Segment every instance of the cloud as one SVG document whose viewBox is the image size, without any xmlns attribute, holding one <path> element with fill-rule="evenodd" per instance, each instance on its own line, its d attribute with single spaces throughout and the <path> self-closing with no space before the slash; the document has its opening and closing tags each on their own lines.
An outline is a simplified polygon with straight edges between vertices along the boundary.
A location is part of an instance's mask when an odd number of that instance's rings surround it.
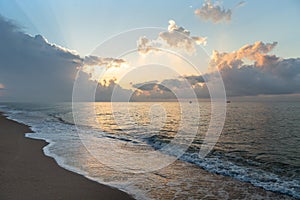
<svg viewBox="0 0 300 200">
<path fill-rule="evenodd" d="M 281 59 L 276 62 L 269 65 L 265 65 L 258 67 L 254 65 L 244 65 L 239 68 L 232 68 L 222 69 L 221 72 L 228 96 L 262 95 L 261 94 L 267 95 L 268 94 L 289 94 L 300 93 L 300 59 L 298 58 L 296 59 Z"/>
<path fill-rule="evenodd" d="M 226 68 L 235 68 L 240 67 L 243 63 L 242 59 L 246 59 L 250 61 L 255 61 L 254 65 L 258 66 L 262 66 L 276 62 L 278 59 L 276 56 L 272 55 L 267 55 L 277 44 L 277 42 L 270 43 L 266 43 L 266 44 L 260 41 L 258 41 L 253 44 L 248 44 L 244 46 L 238 50 L 230 53 L 221 53 L 217 51 L 213 51 L 213 54 L 210 62 L 210 66 L 214 68 L 215 67 L 219 69 Z"/>
<path fill-rule="evenodd" d="M 205 81 L 203 77 L 204 76 L 184 76 L 186 77 L 182 77 L 188 80 L 191 85 L 194 85 L 198 83 L 205 83 Z"/>
<path fill-rule="evenodd" d="M 142 38 L 141 36 L 137 42 L 137 45 L 139 53 L 143 55 L 149 53 L 151 51 L 157 50 L 151 40 L 147 38 L 144 35 Z"/>
<path fill-rule="evenodd" d="M 206 38 L 193 36 L 194 37 L 190 37 L 190 31 L 182 27 L 176 25 L 175 21 L 171 20 L 169 22 L 168 31 L 159 33 L 159 37 L 161 38 L 171 47 L 184 49 L 188 52 L 194 52 L 195 50 L 195 42 L 197 45 L 201 44 L 205 45 L 206 43 Z"/>
<path fill-rule="evenodd" d="M 207 38 L 205 37 L 199 37 L 193 36 L 191 37 L 197 45 L 200 45 L 203 44 L 201 45 L 206 46 L 207 42 Z"/>
<path fill-rule="evenodd" d="M 277 42 L 269 43 L 264 43 L 259 41 L 252 44 L 248 44 L 233 52 L 222 52 L 214 51 L 211 59 L 210 66 L 213 71 L 207 73 L 200 76 L 181 76 L 177 78 L 167 79 L 160 81 L 155 80 L 146 82 L 131 84 L 132 89 L 128 89 L 122 88 L 114 79 L 98 85 L 96 99 L 99 101 L 109 101 L 114 89 L 118 95 L 118 100 L 147 101 L 170 100 L 181 98 L 194 98 L 193 92 L 199 98 L 211 98 L 206 84 L 211 84 L 218 76 L 217 69 L 222 77 L 228 97 L 237 96 L 277 95 L 288 94 L 300 94 L 300 58 L 293 58 L 285 59 L 269 53 L 277 46 Z"/>
<path fill-rule="evenodd" d="M 186 80 L 179 77 L 178 79 L 167 79 L 162 81 L 161 84 L 168 88 L 170 88 L 172 90 L 182 89 L 186 89 L 190 87 L 191 85 L 189 81 L 186 81 Z"/>
<path fill-rule="evenodd" d="M 2 95 L 1 100 L 6 101 L 12 100 L 15 101 L 38 101 L 51 100 L 60 101 L 71 100 L 73 83 L 76 73 L 76 68 L 81 65 L 82 59 L 78 54 L 72 51 L 54 44 L 49 43 L 43 36 L 39 35 L 33 37 L 22 32 L 18 27 L 18 26 L 0 16 L 0 36 L 1 40 L 0 51 L 0 82 L 5 85 L 4 95 Z"/>
<path fill-rule="evenodd" d="M 96 56 L 92 56 L 92 55 L 90 56 L 86 56 L 83 63 L 85 67 L 86 66 L 103 66 L 107 69 L 114 67 L 122 67 L 120 66 L 124 65 L 128 63 L 123 59 L 111 58 L 104 58 Z"/>
<path fill-rule="evenodd" d="M 214 51 L 209 65 L 212 71 L 202 76 L 177 77 L 179 79 L 168 79 L 160 82 L 156 81 L 136 84 L 132 84 L 132 89 L 123 88 L 113 79 L 98 84 L 97 88 L 93 87 L 96 77 L 100 77 L 105 70 L 129 65 L 125 60 L 113 58 L 103 58 L 95 56 L 80 57 L 76 52 L 49 42 L 42 35 L 31 36 L 22 32 L 16 25 L 0 16 L 0 36 L 1 40 L 0 51 L 0 79 L 1 101 L 50 101 L 71 101 L 73 85 L 78 68 L 84 69 L 80 76 L 85 82 L 90 91 L 96 90 L 96 101 L 109 101 L 114 90 L 116 91 L 118 100 L 126 100 L 130 98 L 135 101 L 157 99 L 175 99 L 174 91 L 180 97 L 188 98 L 193 97 L 188 90 L 191 85 L 198 97 L 210 97 L 204 80 L 209 81 L 213 79 L 218 69 L 223 79 L 228 96 L 238 96 L 268 94 L 291 94 L 300 93 L 300 58 L 293 58 L 285 59 L 269 53 L 277 46 L 277 42 L 270 43 L 256 42 L 252 44 L 248 44 L 233 52 L 224 52 Z M 170 19 L 168 31 L 159 33 L 157 40 L 151 40 L 142 36 L 138 42 L 138 47 L 142 55 L 165 47 L 182 49 L 188 52 L 192 52 L 196 45 L 205 44 L 206 38 L 191 36 L 190 31 L 177 25 Z"/>
<path fill-rule="evenodd" d="M 141 83 L 137 84 L 133 84 L 132 87 L 143 91 L 150 91 L 154 90 L 159 91 L 164 91 L 171 92 L 171 90 L 169 88 L 162 84 L 160 84 L 155 81 L 153 81 L 149 82 Z"/>
<path fill-rule="evenodd" d="M 122 94 L 117 97 L 122 100 L 129 99 L 133 101 L 144 101 L 171 100 L 179 98 L 194 98 L 193 92 L 199 98 L 211 98 L 206 84 L 211 84 L 218 75 L 217 68 L 222 77 L 226 90 L 227 97 L 238 96 L 275 95 L 290 94 L 300 94 L 300 58 L 290 58 L 288 59 L 280 58 L 274 55 L 268 55 L 277 44 L 276 42 L 270 43 L 264 43 L 259 41 L 253 44 L 249 44 L 235 51 L 227 53 L 215 51 L 211 59 L 210 67 L 215 70 L 199 76 L 181 76 L 177 78 L 168 79 L 161 81 L 156 80 L 140 83 L 131 84 L 132 89 L 124 89 L 113 80 L 106 82 L 110 84 L 102 84 L 98 89 L 98 100 L 106 100 L 111 95 L 114 88 L 116 88 L 117 93 Z"/>
<path fill-rule="evenodd" d="M 148 100 L 153 99 L 166 99 L 175 98 L 174 94 L 172 92 L 171 88 L 155 80 L 154 81 L 150 81 L 141 83 L 133 84 L 132 85 L 133 88 L 136 89 L 133 95 L 132 100 L 133 98 L 135 102 L 136 101 L 148 99 Z"/>
<path fill-rule="evenodd" d="M 161 100 L 164 99 L 164 100 L 169 99 L 176 99 L 176 97 L 172 91 L 168 88 L 161 84 L 157 83 L 141 83 L 141 87 L 136 88 L 136 89 L 133 93 L 132 97 L 131 98 L 132 101 L 155 101 L 159 99 Z"/>
<path fill-rule="evenodd" d="M 228 53 L 224 52 L 222 53 L 215 51 L 212 57 L 210 65 L 214 70 L 218 69 L 222 77 L 226 90 L 227 96 L 242 96 L 265 95 L 293 94 L 300 93 L 300 58 L 290 58 L 288 59 L 280 58 L 274 55 L 267 55 L 277 44 L 277 42 L 270 43 L 256 42 L 255 44 L 247 45 L 236 51 Z M 208 82 L 217 74 L 214 71 L 203 75 Z M 202 76 L 197 80 L 197 76 L 185 77 L 188 79 L 192 79 L 194 84 L 198 82 L 203 83 Z M 252 64 L 246 63 L 243 61 L 246 59 L 254 62 Z"/>
<path fill-rule="evenodd" d="M 207 73 L 200 76 L 186 76 L 178 77 L 178 79 L 167 79 L 160 82 L 156 82 L 157 85 L 161 84 L 173 91 L 181 97 L 188 98 L 191 96 L 185 92 L 191 85 L 198 98 L 210 98 L 207 84 L 212 83 L 215 77 L 219 77 L 217 70 L 219 71 L 223 80 L 228 97 L 237 96 L 277 95 L 292 94 L 300 94 L 300 58 L 290 58 L 286 59 L 278 57 L 275 55 L 268 55 L 276 46 L 278 42 L 266 43 L 259 41 L 252 44 L 246 45 L 236 51 L 228 52 L 230 53 L 214 51 L 211 59 L 210 66 L 213 71 Z M 167 92 L 161 92 L 159 97 L 162 99 L 170 97 Z M 147 92 L 148 96 L 153 93 Z M 153 88 L 152 86 L 147 89 Z"/>
<path fill-rule="evenodd" d="M 141 83 L 132 84 L 132 87 L 135 88 L 139 88 L 141 90 L 146 90 L 144 91 L 151 90 L 152 90 L 154 86 L 155 85 L 159 82 L 156 80 L 152 80 L 154 81 L 149 81 Z"/>
<path fill-rule="evenodd" d="M 121 67 L 127 64 L 125 60 L 113 58 L 103 58 L 95 56 L 88 56 L 81 58 L 76 51 L 71 50 L 52 43 L 48 42 L 46 38 L 40 35 L 32 36 L 26 34 L 15 24 L 0 16 L 0 37 L 1 41 L 0 50 L 0 89 L 5 86 L 5 90 L 2 89 L 1 101 L 71 101 L 72 97 L 73 86 L 78 69 L 82 69 L 89 77 L 88 81 L 96 79 L 103 72 L 107 69 L 115 67 Z"/>
<path fill-rule="evenodd" d="M 148 100 L 155 99 L 175 99 L 179 98 L 183 99 L 187 98 L 191 98 L 195 97 L 195 92 L 193 88 L 194 88 L 198 87 L 196 83 L 195 83 L 194 87 L 187 79 L 182 77 L 178 77 L 178 79 L 166 79 L 162 81 L 152 81 L 135 84 L 131 85 L 134 86 L 132 87 L 137 89 L 133 98 L 136 100 L 144 100 L 147 96 Z M 196 80 L 197 79 L 199 78 L 195 76 Z"/>
<path fill-rule="evenodd" d="M 123 59 L 113 58 L 104 58 L 96 56 L 90 55 L 92 56 L 87 56 L 85 57 L 83 63 L 83 67 L 80 69 L 84 72 L 90 75 L 90 80 L 93 80 L 100 81 L 103 77 L 105 71 L 111 68 L 118 68 L 126 66 L 128 66 L 128 62 Z"/>
<path fill-rule="evenodd" d="M 163 85 L 156 83 L 158 81 L 153 81 L 137 84 L 133 84 L 133 89 L 126 89 L 119 85 L 114 79 L 111 79 L 106 81 L 106 83 L 99 83 L 96 90 L 95 100 L 98 101 L 129 101 L 127 100 L 134 101 L 150 101 L 158 99 L 176 99 L 175 95 L 166 87 Z"/>
<path fill-rule="evenodd" d="M 245 5 L 247 3 L 244 1 L 242 1 L 238 3 L 235 7 L 236 8 L 240 7 Z"/>
<path fill-rule="evenodd" d="M 201 8 L 196 9 L 194 12 L 194 14 L 198 16 L 202 19 L 206 21 L 211 21 L 214 23 L 219 23 L 225 21 L 231 21 L 231 17 L 232 15 L 233 9 L 224 9 L 220 2 L 212 3 L 212 1 L 210 0 L 206 0 L 203 4 Z M 235 9 L 245 4 L 244 0 L 243 2 L 239 2 L 234 8 Z"/>
<path fill-rule="evenodd" d="M 113 101 L 111 100 L 118 101 L 127 101 L 132 93 L 132 91 L 128 89 L 122 88 L 118 83 L 117 85 L 116 80 L 112 79 L 109 80 L 103 83 L 100 83 L 98 84 L 95 96 L 95 100 L 98 101 Z M 113 97 L 115 99 L 112 99 L 112 95 Z M 114 92 L 114 97 L 113 95 Z"/>
<path fill-rule="evenodd" d="M 169 22 L 168 31 L 162 32 L 160 32 L 158 38 L 154 40 L 149 39 L 144 36 L 139 38 L 138 42 L 137 43 L 139 53 L 143 55 L 148 53 L 152 51 L 159 51 L 163 48 L 168 48 L 166 49 L 172 48 L 181 49 L 189 53 L 191 53 L 195 52 L 196 48 L 194 47 L 197 45 L 206 45 L 206 37 L 194 36 L 190 36 L 190 31 L 186 29 L 183 27 L 177 26 L 174 20 L 170 20 Z"/>
</svg>

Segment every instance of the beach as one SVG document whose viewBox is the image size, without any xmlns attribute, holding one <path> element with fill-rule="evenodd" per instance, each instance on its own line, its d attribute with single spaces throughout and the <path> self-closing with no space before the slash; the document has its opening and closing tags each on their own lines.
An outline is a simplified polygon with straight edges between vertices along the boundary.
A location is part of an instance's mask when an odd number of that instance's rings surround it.
<svg viewBox="0 0 300 200">
<path fill-rule="evenodd" d="M 90 180 L 78 174 L 66 170 L 58 166 L 54 159 L 44 155 L 42 149 L 47 143 L 43 141 L 30 139 L 24 137 L 24 133 L 32 132 L 28 126 L 6 119 L 1 113 L 0 118 L 0 174 L 0 199 L 6 200 L 9 199 L 91 199 L 134 199 L 126 193 L 110 187 Z"/>
</svg>

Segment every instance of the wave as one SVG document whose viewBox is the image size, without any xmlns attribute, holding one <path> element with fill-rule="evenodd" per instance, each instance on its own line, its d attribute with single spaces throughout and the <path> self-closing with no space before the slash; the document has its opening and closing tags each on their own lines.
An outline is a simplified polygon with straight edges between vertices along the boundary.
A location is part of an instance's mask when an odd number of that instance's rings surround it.
<svg viewBox="0 0 300 200">
<path fill-rule="evenodd" d="M 201 158 L 198 153 L 195 153 L 195 149 L 199 150 L 198 148 L 194 148 L 192 152 L 188 151 L 179 158 L 180 160 L 194 164 L 200 167 L 209 172 L 222 175 L 227 176 L 234 178 L 243 182 L 248 182 L 255 186 L 263 188 L 266 190 L 276 192 L 289 195 L 296 198 L 300 198 L 300 179 L 294 179 L 292 180 L 286 177 L 282 177 L 264 170 L 242 166 L 240 166 L 232 162 L 225 160 L 220 156 L 209 154 L 214 157 Z M 155 136 L 149 137 L 148 142 L 152 146 L 156 149 L 161 149 L 165 145 L 169 143 L 168 139 L 170 139 L 169 137 L 161 136 Z M 248 160 L 245 162 L 252 163 L 255 161 Z M 175 157 L 177 152 L 173 152 Z"/>
</svg>

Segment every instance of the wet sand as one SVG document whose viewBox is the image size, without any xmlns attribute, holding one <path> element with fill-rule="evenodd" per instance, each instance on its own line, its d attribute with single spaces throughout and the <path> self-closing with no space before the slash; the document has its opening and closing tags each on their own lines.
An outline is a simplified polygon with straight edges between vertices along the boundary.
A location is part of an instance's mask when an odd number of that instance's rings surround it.
<svg viewBox="0 0 300 200">
<path fill-rule="evenodd" d="M 42 149 L 47 143 L 43 141 L 30 139 L 24 137 L 24 133 L 32 132 L 28 126 L 7 119 L 0 114 L 0 197 L 1 200 L 13 200 L 20 199 L 24 200 L 41 199 L 45 200 L 49 199 L 70 199 L 74 200 L 79 199 L 85 199 L 89 200 L 98 199 L 104 200 L 109 199 L 133 199 L 132 197 L 124 192 L 118 190 L 105 185 L 100 184 L 75 173 L 66 170 L 58 166 L 54 159 L 48 157 L 43 154 Z"/>
</svg>

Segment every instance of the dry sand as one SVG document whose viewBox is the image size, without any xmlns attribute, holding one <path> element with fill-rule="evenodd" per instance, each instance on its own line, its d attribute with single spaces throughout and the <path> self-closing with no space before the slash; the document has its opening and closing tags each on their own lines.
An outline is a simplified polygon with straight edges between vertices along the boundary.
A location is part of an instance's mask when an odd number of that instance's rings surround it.
<svg viewBox="0 0 300 200">
<path fill-rule="evenodd" d="M 86 200 L 97 199 L 133 199 L 132 197 L 125 193 L 116 189 L 89 180 L 82 176 L 59 167 L 53 158 L 47 157 L 42 153 L 42 149 L 47 143 L 43 141 L 30 139 L 24 137 L 24 133 L 31 132 L 28 126 L 9 120 L 4 117 L 0 114 L 0 198 L 1 200 L 16 199 L 28 200 L 37 199 L 50 200 L 69 199 L 75 200 L 78 199 Z"/>
</svg>

